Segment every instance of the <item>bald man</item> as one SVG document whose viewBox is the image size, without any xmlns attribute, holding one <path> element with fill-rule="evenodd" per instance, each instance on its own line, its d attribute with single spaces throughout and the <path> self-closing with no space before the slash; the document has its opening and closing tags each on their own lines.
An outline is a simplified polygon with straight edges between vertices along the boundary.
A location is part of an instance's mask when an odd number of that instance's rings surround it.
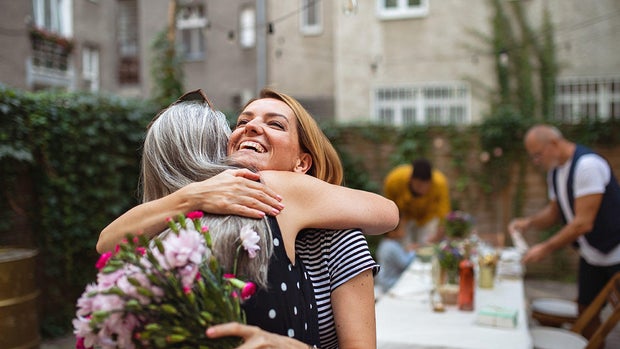
<svg viewBox="0 0 620 349">
<path fill-rule="evenodd" d="M 530 228 L 541 229 L 547 228 L 559 222 L 563 223 L 563 227 L 547 240 L 532 246 L 523 257 L 523 263 L 540 261 L 554 251 L 571 243 L 578 248 L 580 256 L 578 275 L 578 302 L 580 311 L 589 305 L 615 272 L 620 271 L 620 187 L 607 161 L 587 147 L 572 142 L 564 138 L 559 130 L 553 126 L 540 124 L 529 129 L 524 138 L 525 147 L 534 164 L 543 168 L 548 172 L 547 178 L 549 203 L 543 209 L 531 216 L 514 219 L 509 226 L 509 230 L 522 232 Z"/>
</svg>

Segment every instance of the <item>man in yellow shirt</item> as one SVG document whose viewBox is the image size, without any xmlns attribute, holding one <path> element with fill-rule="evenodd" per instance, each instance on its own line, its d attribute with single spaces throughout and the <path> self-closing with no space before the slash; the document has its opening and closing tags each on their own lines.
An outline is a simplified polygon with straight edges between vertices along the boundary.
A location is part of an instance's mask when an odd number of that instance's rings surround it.
<svg viewBox="0 0 620 349">
<path fill-rule="evenodd" d="M 393 169 L 386 177 L 384 183 L 384 193 L 385 197 L 394 201 L 400 210 L 400 221 L 397 229 L 406 229 L 408 233 L 403 240 L 404 244 L 414 243 L 421 244 L 428 244 L 440 241 L 443 236 L 443 223 L 446 216 L 451 210 L 447 178 L 439 170 L 433 169 L 428 159 L 418 159 L 407 165 L 401 165 Z"/>
</svg>

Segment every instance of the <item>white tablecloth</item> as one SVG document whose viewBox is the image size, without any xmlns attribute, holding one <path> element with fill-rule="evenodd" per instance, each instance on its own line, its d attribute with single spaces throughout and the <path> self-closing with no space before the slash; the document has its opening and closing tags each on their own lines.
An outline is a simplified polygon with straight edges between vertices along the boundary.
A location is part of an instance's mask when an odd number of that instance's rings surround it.
<svg viewBox="0 0 620 349">
<path fill-rule="evenodd" d="M 522 278 L 503 279 L 497 278 L 493 289 L 475 289 L 475 311 L 459 311 L 456 306 L 447 306 L 445 312 L 433 312 L 430 301 L 430 292 L 432 288 L 431 264 L 414 261 L 391 290 L 380 298 L 376 305 L 378 349 L 426 348 L 487 349 L 532 349 L 532 341 L 528 329 L 526 305 Z M 518 322 L 515 328 L 491 327 L 475 324 L 476 311 L 486 305 L 518 310 Z"/>
</svg>

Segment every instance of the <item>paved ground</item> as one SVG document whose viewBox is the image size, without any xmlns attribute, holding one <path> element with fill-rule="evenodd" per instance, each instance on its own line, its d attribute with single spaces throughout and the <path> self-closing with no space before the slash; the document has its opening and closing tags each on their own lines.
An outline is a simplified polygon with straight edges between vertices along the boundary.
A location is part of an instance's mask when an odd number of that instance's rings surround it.
<svg viewBox="0 0 620 349">
<path fill-rule="evenodd" d="M 576 286 L 572 284 L 553 281 L 537 280 L 526 280 L 525 285 L 525 293 L 528 300 L 539 297 L 552 297 L 570 299 L 576 299 Z M 71 349 L 75 348 L 75 341 L 72 335 L 66 337 L 42 342 L 41 349 Z M 620 348 L 620 324 L 610 335 L 606 344 L 606 349 L 615 349 Z M 535 325 L 534 320 L 530 320 L 530 325 Z"/>
</svg>

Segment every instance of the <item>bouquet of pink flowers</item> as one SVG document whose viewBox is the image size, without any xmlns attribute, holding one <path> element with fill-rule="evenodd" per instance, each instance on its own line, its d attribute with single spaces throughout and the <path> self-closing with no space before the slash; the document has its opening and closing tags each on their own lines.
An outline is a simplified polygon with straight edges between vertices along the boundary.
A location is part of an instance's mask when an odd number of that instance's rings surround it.
<svg viewBox="0 0 620 349">
<path fill-rule="evenodd" d="M 235 269 L 230 275 L 224 271 L 211 251 L 211 243 L 208 229 L 200 224 L 201 212 L 192 212 L 185 217 L 180 215 L 178 221 L 170 220 L 169 225 L 173 233 L 148 241 L 142 236 L 128 237 L 127 241 L 117 246 L 115 252 L 103 254 L 97 264 L 98 271 L 96 283 L 88 285 L 77 303 L 76 317 L 73 321 L 78 348 L 202 348 L 234 348 L 242 342 L 237 338 L 209 339 L 204 332 L 210 325 L 228 322 L 245 323 L 245 316 L 240 306 L 241 302 L 251 296 L 257 290 L 253 282 L 245 282 L 235 277 Z M 242 247 L 252 258 L 258 248 L 258 235 L 248 227 L 240 232 L 240 244 L 236 251 L 238 257 Z"/>
</svg>

